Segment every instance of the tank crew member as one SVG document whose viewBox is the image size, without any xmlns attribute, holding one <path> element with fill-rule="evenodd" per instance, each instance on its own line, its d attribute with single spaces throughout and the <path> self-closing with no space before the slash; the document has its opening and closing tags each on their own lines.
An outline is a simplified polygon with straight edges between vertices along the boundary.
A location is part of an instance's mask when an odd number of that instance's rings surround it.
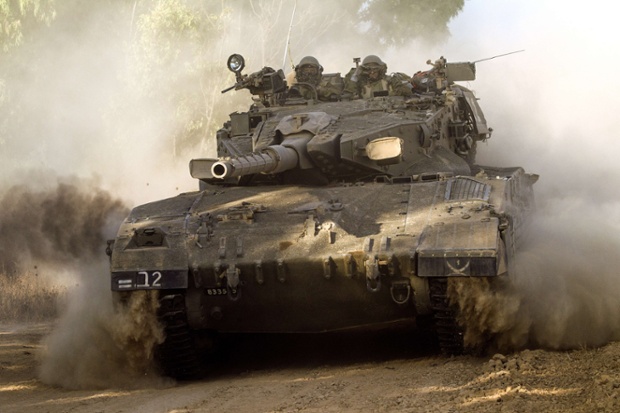
<svg viewBox="0 0 620 413">
<path fill-rule="evenodd" d="M 306 56 L 300 60 L 299 64 L 295 67 L 294 78 L 290 81 L 291 87 L 289 93 L 294 96 L 296 94 L 306 99 L 317 99 L 323 101 L 335 101 L 339 99 L 344 86 L 342 78 L 339 73 L 329 74 L 323 74 L 323 68 L 315 57 L 311 56 Z"/>
<path fill-rule="evenodd" d="M 356 68 L 352 68 L 345 77 L 344 82 L 344 93 L 355 98 L 370 98 L 376 96 L 413 96 L 410 77 L 403 73 L 395 73 L 391 75 L 387 75 L 387 65 L 377 55 L 369 55 L 364 58 L 361 64 Z"/>
</svg>

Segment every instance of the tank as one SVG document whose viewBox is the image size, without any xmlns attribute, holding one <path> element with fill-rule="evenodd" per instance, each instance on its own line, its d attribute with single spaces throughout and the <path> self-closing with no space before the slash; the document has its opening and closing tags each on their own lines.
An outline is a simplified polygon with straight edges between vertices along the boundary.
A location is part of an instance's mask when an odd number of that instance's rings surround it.
<svg viewBox="0 0 620 413">
<path fill-rule="evenodd" d="M 189 162 L 190 175 L 198 180 L 199 190 L 135 207 L 121 225 L 115 240 L 109 241 L 111 288 L 119 304 L 141 290 L 153 291 L 159 301 L 158 315 L 166 336 L 155 355 L 165 374 L 178 378 L 192 377 L 200 363 L 200 337 L 217 337 L 218 333 L 317 333 L 394 327 L 414 328 L 431 323 L 440 349 L 448 355 L 464 352 L 464 328 L 458 323 L 458 310 L 446 296 L 449 279 L 481 277 L 493 282 L 510 276 L 512 260 L 534 206 L 533 187 L 538 175 L 528 174 L 520 167 L 490 167 L 475 164 L 477 143 L 491 138 L 491 131 L 473 92 L 455 82 L 475 80 L 475 63 L 448 63 L 443 57 L 432 64 L 432 69 L 412 76 L 412 96 L 390 96 L 387 91 L 362 100 L 343 96 L 334 101 L 318 101 L 314 92 L 306 100 L 294 88 L 316 89 L 308 83 L 289 87 L 282 72 L 267 67 L 245 76 L 242 72 L 246 63 L 241 55 L 232 55 L 227 66 L 236 74 L 237 83 L 224 91 L 248 89 L 254 97 L 248 111 L 232 113 L 216 135 L 218 158 L 196 158 Z"/>
</svg>

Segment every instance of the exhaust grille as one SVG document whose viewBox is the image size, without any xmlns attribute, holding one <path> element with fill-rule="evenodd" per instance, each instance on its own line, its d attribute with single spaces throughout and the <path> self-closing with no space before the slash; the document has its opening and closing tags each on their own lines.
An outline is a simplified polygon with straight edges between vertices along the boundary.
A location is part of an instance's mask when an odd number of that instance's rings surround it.
<svg viewBox="0 0 620 413">
<path fill-rule="evenodd" d="M 447 182 L 447 185 L 445 197 L 446 201 L 462 201 L 474 199 L 479 199 L 484 201 L 488 201 L 490 194 L 491 186 L 487 184 L 478 181 L 472 178 L 464 177 L 458 177 Z"/>
</svg>

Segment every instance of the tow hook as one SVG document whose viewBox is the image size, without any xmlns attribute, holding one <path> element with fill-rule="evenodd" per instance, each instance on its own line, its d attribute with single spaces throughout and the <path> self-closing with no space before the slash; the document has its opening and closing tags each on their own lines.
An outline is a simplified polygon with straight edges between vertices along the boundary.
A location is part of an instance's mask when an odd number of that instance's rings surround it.
<svg viewBox="0 0 620 413">
<path fill-rule="evenodd" d="M 392 282 L 390 289 L 391 299 L 398 305 L 402 305 L 406 304 L 409 300 L 411 296 L 411 286 L 409 280 L 401 280 Z"/>
</svg>

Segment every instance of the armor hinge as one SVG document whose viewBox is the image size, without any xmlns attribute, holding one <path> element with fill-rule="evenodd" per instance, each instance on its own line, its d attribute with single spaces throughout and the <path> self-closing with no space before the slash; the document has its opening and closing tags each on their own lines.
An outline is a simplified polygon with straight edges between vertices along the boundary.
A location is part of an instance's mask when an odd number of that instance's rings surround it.
<svg viewBox="0 0 620 413">
<path fill-rule="evenodd" d="M 219 258 L 222 259 L 226 258 L 226 237 L 221 237 L 220 239 L 218 253 Z"/>
<path fill-rule="evenodd" d="M 255 274 L 255 278 L 258 284 L 260 285 L 264 284 L 264 276 L 263 272 L 262 263 L 259 259 L 257 262 L 256 260 L 254 266 Z"/>
<path fill-rule="evenodd" d="M 329 280 L 335 272 L 337 267 L 335 262 L 332 258 L 331 256 L 329 257 L 324 259 L 323 262 L 324 277 Z"/>
<path fill-rule="evenodd" d="M 279 259 L 278 258 L 276 267 L 277 271 L 277 277 L 280 282 L 283 283 L 286 281 L 286 270 L 285 263 L 283 259 Z"/>
<path fill-rule="evenodd" d="M 345 276 L 351 278 L 355 275 L 356 271 L 356 263 L 352 255 L 353 254 L 345 254 L 343 259 L 344 263 L 344 270 Z"/>
<path fill-rule="evenodd" d="M 380 274 L 378 261 L 376 256 L 368 256 L 364 263 L 365 267 L 367 289 L 372 292 L 376 292 L 380 290 L 381 286 Z"/>
</svg>

